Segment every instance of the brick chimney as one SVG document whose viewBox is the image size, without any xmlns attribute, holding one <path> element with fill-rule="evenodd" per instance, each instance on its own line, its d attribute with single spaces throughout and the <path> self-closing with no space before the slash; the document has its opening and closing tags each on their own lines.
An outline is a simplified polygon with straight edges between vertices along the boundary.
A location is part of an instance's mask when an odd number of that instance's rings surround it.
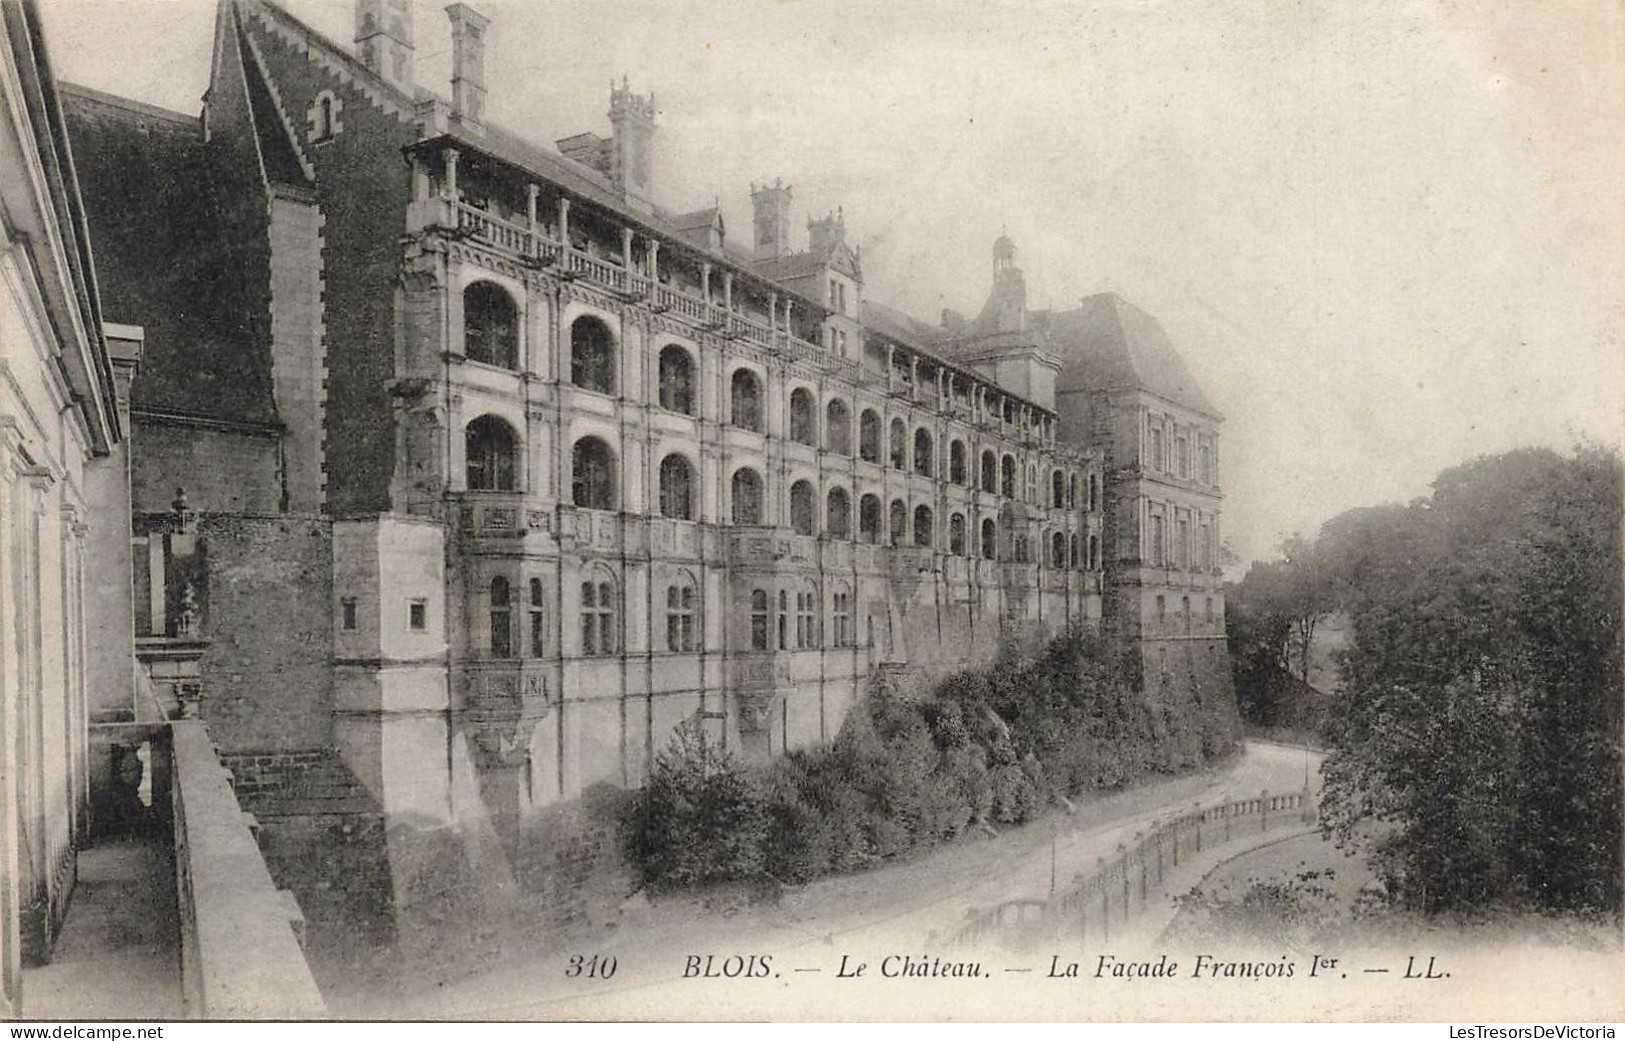
<svg viewBox="0 0 1625 1041">
<path fill-rule="evenodd" d="M 451 82 L 452 90 L 452 115 L 465 129 L 483 133 L 486 95 L 484 68 L 485 34 L 490 21 L 465 3 L 455 3 L 445 8 L 452 28 L 453 69 Z"/>
<path fill-rule="evenodd" d="M 411 0 L 356 0 L 355 9 L 356 20 L 355 43 L 359 58 L 368 69 L 410 96 L 414 90 L 413 63 L 414 48 Z"/>
<path fill-rule="evenodd" d="M 653 93 L 639 96 L 630 90 L 625 76 L 618 87 L 612 81 L 609 118 L 612 128 L 611 180 L 624 194 L 628 202 L 645 211 L 653 210 L 652 153 L 655 125 L 655 101 Z"/>
<path fill-rule="evenodd" d="M 751 186 L 751 198 L 754 214 L 754 248 L 758 258 L 780 257 L 789 254 L 789 212 L 792 199 L 792 188 L 783 184 L 782 180 L 776 180 L 772 185 Z"/>
</svg>

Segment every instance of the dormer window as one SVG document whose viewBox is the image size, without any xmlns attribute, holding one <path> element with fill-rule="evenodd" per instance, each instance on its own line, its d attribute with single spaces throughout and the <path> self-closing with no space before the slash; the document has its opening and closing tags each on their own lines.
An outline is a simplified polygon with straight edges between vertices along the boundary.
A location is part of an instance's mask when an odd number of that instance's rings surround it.
<svg viewBox="0 0 1625 1041">
<path fill-rule="evenodd" d="M 311 143 L 320 143 L 330 140 L 342 130 L 341 116 L 342 102 L 331 90 L 325 90 L 316 97 L 307 111 L 308 136 Z"/>
</svg>

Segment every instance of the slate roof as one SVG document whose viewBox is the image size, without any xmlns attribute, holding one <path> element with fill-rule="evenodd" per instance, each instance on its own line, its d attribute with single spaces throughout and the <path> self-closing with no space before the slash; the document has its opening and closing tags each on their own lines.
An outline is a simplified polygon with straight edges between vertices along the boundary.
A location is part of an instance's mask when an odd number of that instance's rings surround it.
<svg viewBox="0 0 1625 1041">
<path fill-rule="evenodd" d="M 1207 398 L 1157 320 L 1113 292 L 1086 297 L 1078 309 L 1051 314 L 1049 330 L 1051 347 L 1063 361 L 1063 384 L 1109 390 L 1140 389 L 1214 418 L 1223 417 Z"/>
<path fill-rule="evenodd" d="M 750 261 L 751 267 L 763 278 L 774 280 L 791 280 L 809 277 L 820 272 L 829 259 L 825 255 L 807 251 L 782 256 L 757 259 Z"/>
<path fill-rule="evenodd" d="M 860 319 L 864 326 L 906 345 L 926 350 L 934 350 L 937 344 L 946 337 L 945 331 L 913 317 L 902 311 L 870 299 L 865 299 L 861 305 Z"/>
<path fill-rule="evenodd" d="M 271 386 L 269 353 L 254 315 L 263 309 L 253 303 L 241 270 L 223 247 L 230 237 L 223 222 L 197 119 L 70 84 L 61 84 L 63 103 L 97 261 L 103 312 L 111 320 L 145 327 L 145 353 L 131 392 L 132 407 L 230 421 L 277 423 Z"/>
</svg>

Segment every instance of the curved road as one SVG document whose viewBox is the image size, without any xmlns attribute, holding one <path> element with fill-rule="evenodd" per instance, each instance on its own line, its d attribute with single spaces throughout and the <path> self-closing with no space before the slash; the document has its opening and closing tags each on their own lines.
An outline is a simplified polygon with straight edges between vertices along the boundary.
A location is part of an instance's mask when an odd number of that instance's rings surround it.
<svg viewBox="0 0 1625 1041">
<path fill-rule="evenodd" d="M 442 1019 L 593 1020 L 655 1018 L 777 1018 L 799 1005 L 786 994 L 769 1006 L 759 1006 L 748 996 L 751 983 L 814 993 L 839 974 L 843 953 L 849 964 L 893 952 L 924 959 L 955 956 L 942 941 L 963 922 L 967 909 L 1050 892 L 1052 862 L 1060 886 L 1170 814 L 1258 792 L 1301 790 L 1307 779 L 1318 790 L 1319 755 L 1299 748 L 1249 740 L 1239 758 L 1217 772 L 1173 778 L 1094 800 L 991 840 L 959 842 L 907 862 L 851 876 L 823 880 L 787 894 L 781 906 L 706 916 L 665 904 L 652 910 L 641 924 L 580 945 L 580 951 L 522 956 L 493 970 L 417 995 L 335 1011 L 343 1015 Z M 567 976 L 574 953 L 614 955 L 617 970 L 609 981 Z M 685 968 L 710 956 L 713 971 L 744 966 L 754 953 L 761 979 L 684 979 Z M 842 1011 L 819 1001 L 800 1010 L 815 1018 L 843 1018 Z M 861 1018 L 879 1009 L 846 1009 L 847 1016 Z M 929 1004 L 915 1011 L 930 1017 Z"/>
</svg>

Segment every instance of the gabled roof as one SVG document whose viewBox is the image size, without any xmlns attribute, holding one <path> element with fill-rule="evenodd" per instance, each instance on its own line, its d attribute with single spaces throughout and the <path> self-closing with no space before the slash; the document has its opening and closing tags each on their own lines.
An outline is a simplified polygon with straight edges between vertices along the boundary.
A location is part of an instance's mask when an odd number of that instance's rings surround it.
<svg viewBox="0 0 1625 1041">
<path fill-rule="evenodd" d="M 300 154 L 285 115 L 273 94 L 257 59 L 239 29 L 237 40 L 256 135 L 266 178 L 273 183 L 301 187 L 313 187 L 313 181 Z"/>
<path fill-rule="evenodd" d="M 1108 390 L 1141 389 L 1174 403 L 1215 418 L 1223 418 L 1203 392 L 1157 320 L 1113 292 L 1086 297 L 1077 310 L 1052 313 L 1049 328 L 1051 348 L 1063 361 L 1063 386 Z"/>
<path fill-rule="evenodd" d="M 261 424 L 277 422 L 270 381 L 269 357 L 252 316 L 262 309 L 251 300 L 241 265 L 226 246 L 235 239 L 224 223 L 197 118 L 63 83 L 62 98 L 97 260 L 104 311 L 145 328 L 145 351 L 130 393 L 134 408 Z"/>
<path fill-rule="evenodd" d="M 479 153 L 527 171 L 577 197 L 611 212 L 631 226 L 646 229 L 681 242 L 704 258 L 753 273 L 750 256 L 726 243 L 718 250 L 696 239 L 691 230 L 677 228 L 674 219 L 658 208 L 652 213 L 634 208 L 600 171 L 590 168 L 488 120 L 481 131 L 472 132 L 452 118 L 443 134 L 419 141 L 410 147 L 427 149 L 450 143 L 462 150 Z M 296 33 L 306 47 L 319 48 L 324 58 L 340 64 L 365 88 L 406 113 L 413 113 L 421 100 L 432 99 L 448 104 L 443 97 L 420 87 L 413 98 L 367 68 L 354 54 L 270 0 L 229 0 L 234 5 L 280 22 L 285 29 Z M 822 302 L 787 289 L 786 293 L 814 312 L 827 310 Z"/>
</svg>

